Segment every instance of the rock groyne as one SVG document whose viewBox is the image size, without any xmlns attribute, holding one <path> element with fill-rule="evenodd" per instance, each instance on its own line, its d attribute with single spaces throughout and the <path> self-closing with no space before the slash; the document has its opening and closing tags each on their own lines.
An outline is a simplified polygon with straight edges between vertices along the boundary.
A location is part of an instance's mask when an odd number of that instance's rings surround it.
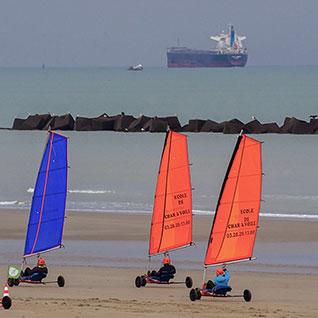
<svg viewBox="0 0 318 318">
<path fill-rule="evenodd" d="M 190 119 L 188 123 L 182 126 L 177 116 L 161 117 L 156 116 L 152 117 L 141 115 L 137 118 L 131 115 L 127 115 L 123 112 L 119 114 L 110 116 L 104 113 L 97 117 L 82 117 L 78 116 L 74 119 L 71 114 L 60 115 L 40 114 L 30 115 L 24 119 L 16 117 L 11 130 L 64 130 L 87 131 L 107 131 L 142 132 L 146 131 L 151 132 L 165 132 L 168 127 L 172 130 L 182 132 L 196 132 L 234 134 L 238 134 L 242 130 L 248 134 L 263 134 L 267 133 L 286 134 L 318 134 L 318 117 L 312 115 L 309 122 L 292 117 L 285 117 L 282 127 L 275 123 L 262 123 L 255 119 L 247 123 L 244 123 L 238 119 L 234 118 L 230 120 L 219 123 L 210 119 Z"/>
</svg>

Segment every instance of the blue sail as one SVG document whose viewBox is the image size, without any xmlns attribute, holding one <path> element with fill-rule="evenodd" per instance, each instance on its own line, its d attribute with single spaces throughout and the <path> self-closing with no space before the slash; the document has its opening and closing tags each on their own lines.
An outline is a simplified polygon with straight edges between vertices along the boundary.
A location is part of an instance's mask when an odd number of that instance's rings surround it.
<svg viewBox="0 0 318 318">
<path fill-rule="evenodd" d="M 38 175 L 33 196 L 26 239 L 24 253 L 24 257 L 29 256 L 60 247 L 62 243 L 66 203 L 67 189 L 68 167 L 67 145 L 68 137 L 50 131 L 48 137 Z"/>
</svg>

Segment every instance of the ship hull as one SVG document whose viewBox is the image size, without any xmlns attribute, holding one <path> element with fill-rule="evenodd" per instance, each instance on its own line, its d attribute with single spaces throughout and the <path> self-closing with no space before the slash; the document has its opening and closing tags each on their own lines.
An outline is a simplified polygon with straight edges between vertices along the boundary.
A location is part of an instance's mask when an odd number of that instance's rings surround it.
<svg viewBox="0 0 318 318">
<path fill-rule="evenodd" d="M 190 50 L 184 51 L 179 51 L 167 50 L 167 64 L 168 68 L 187 68 L 210 67 L 243 67 L 247 64 L 248 53 L 228 53 L 224 54 L 211 51 Z"/>
</svg>

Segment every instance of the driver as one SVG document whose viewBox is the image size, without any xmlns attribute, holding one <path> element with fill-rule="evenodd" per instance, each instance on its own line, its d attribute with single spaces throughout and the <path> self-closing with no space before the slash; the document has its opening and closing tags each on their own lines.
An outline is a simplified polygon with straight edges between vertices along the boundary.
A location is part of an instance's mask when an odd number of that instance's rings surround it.
<svg viewBox="0 0 318 318">
<path fill-rule="evenodd" d="M 221 286 L 224 287 L 228 287 L 228 283 L 230 278 L 230 275 L 226 268 L 222 269 L 223 268 L 217 268 L 216 271 L 216 276 L 213 281 L 214 285 L 213 287 L 217 287 Z"/>
<path fill-rule="evenodd" d="M 176 270 L 174 266 L 172 265 L 169 257 L 164 257 L 163 262 L 163 266 L 156 272 L 155 270 L 151 272 L 151 274 L 150 276 L 160 277 L 164 275 L 169 275 L 173 276 L 176 272 Z"/>
<path fill-rule="evenodd" d="M 46 266 L 45 261 L 43 258 L 39 258 L 37 264 L 32 270 L 28 267 L 26 268 L 24 272 L 21 272 L 21 276 L 23 277 L 30 276 L 36 273 L 39 274 L 40 274 L 45 277 L 47 275 L 48 271 L 47 267 Z"/>
</svg>

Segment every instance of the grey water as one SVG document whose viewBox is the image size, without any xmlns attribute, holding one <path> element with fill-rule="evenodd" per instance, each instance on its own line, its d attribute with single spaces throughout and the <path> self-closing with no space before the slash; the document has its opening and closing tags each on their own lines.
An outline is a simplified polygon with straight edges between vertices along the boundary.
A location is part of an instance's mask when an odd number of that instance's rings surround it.
<svg viewBox="0 0 318 318">
<path fill-rule="evenodd" d="M 240 69 L 180 69 L 150 68 L 140 72 L 130 72 L 120 68 L 49 68 L 44 70 L 33 68 L 0 68 L 0 127 L 11 127 L 15 117 L 27 117 L 29 113 L 47 113 L 64 114 L 69 112 L 74 116 L 78 115 L 92 117 L 106 112 L 111 115 L 123 111 L 136 117 L 140 114 L 164 116 L 177 114 L 182 125 L 192 118 L 212 119 L 218 121 L 228 120 L 235 117 L 245 122 L 250 121 L 252 116 L 256 116 L 261 122 L 277 122 L 280 126 L 286 116 L 295 116 L 306 121 L 317 112 L 318 91 L 316 87 L 318 76 L 318 66 L 288 67 L 248 67 Z M 68 210 L 128 213 L 151 213 L 159 165 L 165 134 L 98 132 L 74 132 L 66 131 L 66 135 L 70 137 L 69 148 L 69 193 L 67 206 Z M 271 135 L 251 135 L 263 143 L 263 201 L 261 211 L 261 217 L 318 219 L 317 162 L 318 151 L 316 135 Z M 29 208 L 44 145 L 46 133 L 41 131 L 16 131 L 0 130 L 0 208 Z M 222 182 L 236 139 L 235 135 L 204 133 L 188 133 L 188 140 L 193 192 L 193 208 L 195 214 L 213 215 Z"/>
<path fill-rule="evenodd" d="M 65 248 L 57 250 L 52 253 L 45 254 L 46 264 L 55 265 L 82 266 L 123 267 L 147 268 L 148 259 L 147 255 L 148 249 L 148 243 L 144 241 L 78 241 L 65 241 Z M 311 251 L 318 249 L 318 242 L 313 242 L 293 243 L 292 245 L 288 243 L 261 243 L 257 242 L 255 246 L 255 261 L 230 265 L 231 270 L 242 271 L 292 273 L 297 273 L 318 274 L 318 254 Z M 206 248 L 206 243 L 198 242 L 196 246 L 174 251 L 171 256 L 174 264 L 180 269 L 202 269 Z M 23 240 L 1 240 L 0 245 L 1 255 L 0 264 L 21 264 L 21 255 L 24 244 Z M 162 256 L 154 256 L 151 263 L 154 268 L 159 267 L 162 261 Z M 34 259 L 28 259 L 27 262 L 33 265 Z"/>
</svg>

